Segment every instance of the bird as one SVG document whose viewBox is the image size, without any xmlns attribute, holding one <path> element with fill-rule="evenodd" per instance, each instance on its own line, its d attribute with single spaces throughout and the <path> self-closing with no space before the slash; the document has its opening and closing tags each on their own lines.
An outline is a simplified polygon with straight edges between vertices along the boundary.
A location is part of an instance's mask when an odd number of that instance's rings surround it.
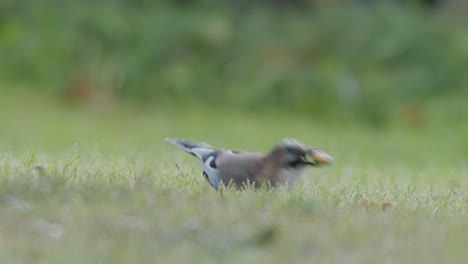
<svg viewBox="0 0 468 264">
<path fill-rule="evenodd" d="M 285 138 L 275 145 L 270 152 L 266 154 L 255 152 L 247 152 L 213 148 L 210 144 L 203 142 L 199 142 L 188 140 L 171 138 L 167 137 L 164 141 L 174 145 L 192 155 L 198 159 L 203 169 L 202 174 L 213 188 L 217 190 L 222 186 L 232 186 L 236 189 L 242 189 L 252 184 L 256 190 L 263 186 L 268 188 L 286 185 L 288 189 L 292 189 L 299 178 L 301 178 L 305 168 L 308 166 L 317 166 L 331 163 L 334 159 L 329 154 L 315 147 L 309 147 L 303 143 L 293 138 Z M 313 160 L 308 160 L 307 155 L 311 156 Z"/>
</svg>

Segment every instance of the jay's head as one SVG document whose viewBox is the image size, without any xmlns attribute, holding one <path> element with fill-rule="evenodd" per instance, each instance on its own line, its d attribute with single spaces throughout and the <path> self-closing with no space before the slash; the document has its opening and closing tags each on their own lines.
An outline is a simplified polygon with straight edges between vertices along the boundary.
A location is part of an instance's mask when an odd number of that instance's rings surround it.
<svg viewBox="0 0 468 264">
<path fill-rule="evenodd" d="M 333 159 L 330 155 L 323 151 L 314 147 L 310 147 L 299 141 L 295 139 L 283 139 L 275 148 L 274 152 L 279 153 L 282 157 L 282 161 L 287 165 L 294 166 L 315 165 L 319 165 L 331 163 Z M 312 160 L 308 160 L 310 156 Z"/>
</svg>

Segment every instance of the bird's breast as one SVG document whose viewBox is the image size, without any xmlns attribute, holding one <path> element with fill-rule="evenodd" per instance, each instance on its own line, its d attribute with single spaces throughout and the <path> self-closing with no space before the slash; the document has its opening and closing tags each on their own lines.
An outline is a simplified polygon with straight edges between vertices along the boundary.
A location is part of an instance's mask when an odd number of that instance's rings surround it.
<svg viewBox="0 0 468 264">
<path fill-rule="evenodd" d="M 280 185 L 287 184 L 288 188 L 293 188 L 296 183 L 303 175 L 304 170 L 302 168 L 286 167 L 288 168 L 283 168 L 279 170 L 278 176 L 278 180 L 277 185 Z"/>
</svg>

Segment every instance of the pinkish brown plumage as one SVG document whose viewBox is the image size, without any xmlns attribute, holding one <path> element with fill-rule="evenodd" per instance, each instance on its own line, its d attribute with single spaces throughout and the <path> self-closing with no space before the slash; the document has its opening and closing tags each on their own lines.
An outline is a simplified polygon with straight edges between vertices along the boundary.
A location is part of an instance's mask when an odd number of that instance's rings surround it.
<svg viewBox="0 0 468 264">
<path fill-rule="evenodd" d="M 274 187 L 284 185 L 289 187 L 293 187 L 295 182 L 300 178 L 306 166 L 313 166 L 330 163 L 332 160 L 331 156 L 318 149 L 310 147 L 294 139 L 284 139 L 279 143 L 267 154 L 243 152 L 221 149 L 215 149 L 209 144 L 202 142 L 197 142 L 180 139 L 165 138 L 165 141 L 174 145 L 197 157 L 203 168 L 203 174 L 216 191 L 222 185 L 226 186 L 230 185 L 236 188 L 242 188 L 249 184 L 253 184 L 257 188 L 263 184 Z M 311 161 L 307 159 L 307 155 L 320 160 L 315 161 Z"/>
</svg>

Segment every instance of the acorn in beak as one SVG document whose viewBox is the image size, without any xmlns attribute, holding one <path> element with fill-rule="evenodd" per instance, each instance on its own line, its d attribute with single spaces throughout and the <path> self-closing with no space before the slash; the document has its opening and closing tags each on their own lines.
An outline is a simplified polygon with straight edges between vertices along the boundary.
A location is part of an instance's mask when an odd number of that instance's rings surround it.
<svg viewBox="0 0 468 264">
<path fill-rule="evenodd" d="M 307 152 L 307 153 L 313 160 L 313 162 L 308 161 L 310 165 L 322 165 L 329 164 L 333 161 L 333 157 L 327 153 L 319 149 L 315 148 L 309 148 Z"/>
</svg>

